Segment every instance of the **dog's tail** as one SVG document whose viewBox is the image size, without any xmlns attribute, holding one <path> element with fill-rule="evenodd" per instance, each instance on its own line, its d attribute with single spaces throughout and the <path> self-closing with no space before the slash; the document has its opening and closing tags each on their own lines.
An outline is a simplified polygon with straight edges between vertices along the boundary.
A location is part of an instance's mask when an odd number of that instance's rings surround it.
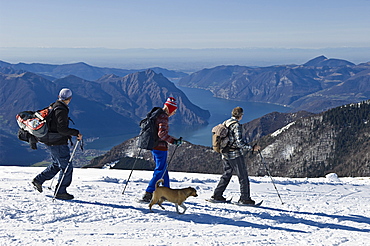
<svg viewBox="0 0 370 246">
<path fill-rule="evenodd" d="M 156 184 L 156 188 L 158 188 L 160 183 L 163 183 L 164 181 L 165 180 L 161 179 L 157 181 Z"/>
</svg>

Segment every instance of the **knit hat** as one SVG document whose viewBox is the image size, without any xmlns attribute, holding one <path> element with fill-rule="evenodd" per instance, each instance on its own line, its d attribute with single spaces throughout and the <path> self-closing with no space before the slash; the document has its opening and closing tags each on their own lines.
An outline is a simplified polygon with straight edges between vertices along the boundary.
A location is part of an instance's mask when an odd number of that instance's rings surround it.
<svg viewBox="0 0 370 246">
<path fill-rule="evenodd" d="M 169 115 L 170 114 L 177 109 L 177 106 L 176 99 L 172 97 L 168 97 L 167 101 L 163 104 L 168 107 L 169 111 Z"/>
<path fill-rule="evenodd" d="M 64 88 L 60 90 L 59 95 L 59 99 L 62 100 L 66 100 L 70 98 L 71 96 L 72 98 L 72 92 L 71 90 L 67 88 Z"/>
</svg>

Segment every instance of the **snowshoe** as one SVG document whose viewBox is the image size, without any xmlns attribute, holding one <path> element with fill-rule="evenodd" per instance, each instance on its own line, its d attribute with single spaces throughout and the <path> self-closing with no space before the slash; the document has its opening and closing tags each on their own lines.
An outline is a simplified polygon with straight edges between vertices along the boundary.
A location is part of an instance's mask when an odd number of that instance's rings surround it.
<svg viewBox="0 0 370 246">
<path fill-rule="evenodd" d="M 237 201 L 239 202 L 233 202 L 234 205 L 243 206 L 258 207 L 264 202 L 262 201 L 258 202 L 260 203 L 255 203 L 253 200 L 253 203 L 251 202 Z"/>
<path fill-rule="evenodd" d="M 231 203 L 231 200 L 233 199 L 228 199 L 230 200 L 226 199 L 222 200 L 215 199 L 212 197 L 208 199 L 205 200 L 212 203 Z"/>
</svg>

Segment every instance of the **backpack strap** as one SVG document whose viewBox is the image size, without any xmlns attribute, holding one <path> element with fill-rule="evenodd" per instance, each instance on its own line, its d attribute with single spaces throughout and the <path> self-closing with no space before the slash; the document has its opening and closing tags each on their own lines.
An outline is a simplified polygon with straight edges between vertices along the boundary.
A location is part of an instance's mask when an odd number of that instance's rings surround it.
<svg viewBox="0 0 370 246">
<path fill-rule="evenodd" d="M 227 120 L 222 123 L 228 128 L 230 128 L 230 126 L 236 123 L 238 123 L 238 121 L 233 119 L 229 120 Z"/>
<path fill-rule="evenodd" d="M 163 113 L 164 113 L 163 109 L 159 107 L 155 107 L 148 113 L 150 114 L 150 118 L 155 118 L 159 115 Z"/>
<path fill-rule="evenodd" d="M 239 122 L 238 121 L 233 119 L 230 119 L 223 122 L 223 124 L 228 128 L 229 132 L 228 134 L 230 134 L 230 127 L 235 124 Z M 233 139 L 234 141 L 231 143 L 229 142 L 226 148 L 227 148 L 227 153 L 230 150 L 232 145 L 234 144 L 235 140 L 235 138 Z"/>
</svg>

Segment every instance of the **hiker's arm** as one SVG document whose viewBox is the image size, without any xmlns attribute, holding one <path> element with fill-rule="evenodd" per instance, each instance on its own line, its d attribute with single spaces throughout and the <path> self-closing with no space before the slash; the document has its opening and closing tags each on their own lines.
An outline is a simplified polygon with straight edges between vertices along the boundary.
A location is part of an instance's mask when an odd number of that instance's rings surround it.
<svg viewBox="0 0 370 246">
<path fill-rule="evenodd" d="M 171 136 L 168 133 L 169 128 L 168 125 L 168 119 L 162 118 L 160 119 L 158 119 L 158 138 L 159 136 L 160 140 L 165 141 L 172 144 L 173 143 L 175 139 Z"/>
<path fill-rule="evenodd" d="M 241 124 L 237 124 L 239 123 L 232 125 L 232 129 L 234 134 L 235 140 L 235 144 L 238 148 L 242 148 L 247 150 L 251 150 L 252 148 L 247 142 L 243 140 L 242 135 L 242 128 Z"/>
<path fill-rule="evenodd" d="M 57 130 L 61 135 L 68 136 L 77 136 L 79 135 L 79 131 L 77 129 L 69 128 L 68 112 L 65 110 L 56 110 L 55 114 L 57 122 Z"/>
</svg>

